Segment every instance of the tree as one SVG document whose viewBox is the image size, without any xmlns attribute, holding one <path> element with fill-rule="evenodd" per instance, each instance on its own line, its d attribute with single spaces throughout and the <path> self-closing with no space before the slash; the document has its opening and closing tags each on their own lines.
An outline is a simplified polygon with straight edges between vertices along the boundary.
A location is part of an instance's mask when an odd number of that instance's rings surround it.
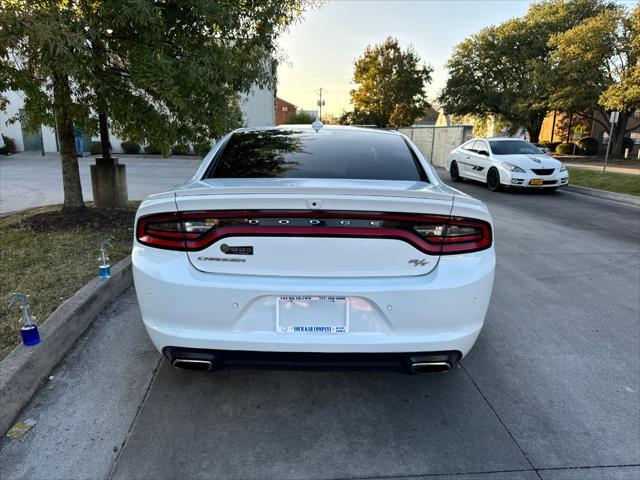
<svg viewBox="0 0 640 480">
<path fill-rule="evenodd" d="M 624 149 L 624 135 L 633 129 L 627 127 L 628 120 L 640 106 L 640 6 L 636 6 L 632 11 L 622 7 L 610 8 L 567 31 L 556 35 L 550 39 L 555 69 L 555 77 L 562 80 L 562 87 L 557 89 L 551 100 L 553 105 L 560 109 L 574 112 L 581 116 L 586 116 L 601 124 L 609 132 L 611 127 L 606 110 L 620 111 L 619 119 L 614 126 L 611 141 L 613 155 L 622 157 Z M 602 115 L 593 115 L 594 110 Z"/>
<path fill-rule="evenodd" d="M 423 113 L 428 105 L 424 88 L 431 80 L 432 68 L 422 63 L 420 58 L 412 47 L 402 50 L 397 39 L 388 36 L 382 44 L 367 47 L 363 55 L 355 61 L 353 80 L 357 87 L 351 91 L 351 99 L 354 109 L 350 114 L 341 116 L 341 121 L 359 124 L 371 124 L 381 127 L 397 127 L 411 125 L 415 119 Z"/>
<path fill-rule="evenodd" d="M 0 6 L 0 92 L 19 90 L 24 92 L 26 116 L 19 119 L 29 125 L 43 123 L 57 126 L 62 164 L 65 209 L 76 209 L 84 207 L 73 133 L 73 122 L 79 111 L 72 98 L 72 84 L 69 73 L 75 73 L 75 63 L 74 52 L 81 48 L 83 33 L 71 8 L 56 6 L 54 1 L 44 1 L 38 2 L 3 2 Z M 6 107 L 6 99 L 0 95 L 0 107 Z"/>
<path fill-rule="evenodd" d="M 533 142 L 538 141 L 543 121 L 549 109 L 550 97 L 556 87 L 551 81 L 552 62 L 550 56 L 551 49 L 548 40 L 554 35 L 574 27 L 610 5 L 600 0 L 551 0 L 533 4 L 523 18 L 512 19 L 497 26 L 488 27 L 466 39 L 458 45 L 447 65 L 449 69 L 449 80 L 438 98 L 446 113 L 458 115 L 494 116 L 499 121 L 507 123 L 512 130 L 523 127 L 527 129 Z"/>
<path fill-rule="evenodd" d="M 82 125 L 93 132 L 100 126 L 104 156 L 108 157 L 107 120 L 111 120 L 112 128 L 125 138 L 167 146 L 176 143 L 208 141 L 241 124 L 240 94 L 248 92 L 253 85 L 265 86 L 273 81 L 271 57 L 275 53 L 277 36 L 303 13 L 305 7 L 315 5 L 305 0 L 284 0 L 276 2 L 265 0 L 168 0 L 161 2 L 150 0 L 79 0 L 64 2 L 53 0 L 14 0 L 0 3 L 0 91 L 19 90 L 26 94 L 25 109 L 30 120 L 35 123 L 56 124 L 60 139 L 66 209 L 83 207 L 72 129 L 74 123 Z"/>
</svg>

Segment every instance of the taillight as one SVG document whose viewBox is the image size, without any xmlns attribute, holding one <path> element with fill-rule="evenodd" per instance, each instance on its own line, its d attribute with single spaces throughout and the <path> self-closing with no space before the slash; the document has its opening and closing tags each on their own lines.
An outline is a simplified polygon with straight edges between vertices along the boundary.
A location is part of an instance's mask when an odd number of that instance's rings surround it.
<svg viewBox="0 0 640 480">
<path fill-rule="evenodd" d="M 405 241 L 424 253 L 434 255 L 468 253 L 489 248 L 492 243 L 492 233 L 490 225 L 483 221 L 468 218 L 411 214 L 348 212 L 269 211 L 209 211 L 153 214 L 139 218 L 136 230 L 136 237 L 139 243 L 159 248 L 189 251 L 201 250 L 223 238 L 235 236 L 293 236 L 377 238 L 387 238 Z"/>
</svg>

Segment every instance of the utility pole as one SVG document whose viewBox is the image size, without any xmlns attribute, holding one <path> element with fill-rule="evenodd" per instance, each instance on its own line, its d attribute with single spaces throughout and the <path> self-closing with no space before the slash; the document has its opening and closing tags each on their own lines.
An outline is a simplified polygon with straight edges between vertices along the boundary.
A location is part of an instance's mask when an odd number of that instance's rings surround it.
<svg viewBox="0 0 640 480">
<path fill-rule="evenodd" d="M 325 104 L 325 103 L 322 99 L 322 92 L 323 88 L 321 87 L 318 92 L 316 92 L 319 96 L 319 100 L 317 101 L 317 105 L 319 108 L 319 113 L 318 120 L 321 121 L 322 121 L 322 108 Z"/>
</svg>

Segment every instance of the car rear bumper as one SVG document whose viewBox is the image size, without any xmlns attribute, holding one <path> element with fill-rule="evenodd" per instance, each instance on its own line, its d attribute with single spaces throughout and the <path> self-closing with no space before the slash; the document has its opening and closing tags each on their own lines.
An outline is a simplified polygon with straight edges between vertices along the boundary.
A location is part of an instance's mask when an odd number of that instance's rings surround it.
<svg viewBox="0 0 640 480">
<path fill-rule="evenodd" d="M 319 353 L 297 352 L 270 352 L 226 350 L 189 349 L 178 347 L 164 347 L 162 352 L 172 365 L 178 368 L 197 370 L 216 370 L 226 368 L 261 368 L 291 370 L 301 369 L 308 370 L 358 370 L 362 369 L 389 370 L 411 373 L 443 373 L 454 367 L 461 358 L 461 351 L 386 353 Z"/>
<path fill-rule="evenodd" d="M 184 252 L 173 252 L 135 245 L 132 256 L 135 285 L 144 323 L 151 339 L 158 350 L 162 351 L 167 347 L 178 348 L 231 351 L 309 353 L 399 353 L 456 351 L 464 355 L 471 349 L 483 325 L 492 289 L 495 264 L 494 249 L 462 255 L 443 256 L 431 274 L 411 277 L 345 278 L 277 277 L 241 275 L 220 275 L 200 272 L 191 266 Z M 350 297 L 350 328 L 347 334 L 279 333 L 275 331 L 275 306 L 278 297 L 285 295 L 328 295 Z"/>
</svg>

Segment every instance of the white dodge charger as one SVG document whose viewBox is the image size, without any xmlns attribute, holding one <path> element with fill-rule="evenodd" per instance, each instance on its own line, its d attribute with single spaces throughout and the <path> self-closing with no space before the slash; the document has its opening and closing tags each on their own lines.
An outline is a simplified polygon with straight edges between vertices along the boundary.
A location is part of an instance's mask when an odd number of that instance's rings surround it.
<svg viewBox="0 0 640 480">
<path fill-rule="evenodd" d="M 495 257 L 491 216 L 483 203 L 443 184 L 417 148 L 400 133 L 347 127 L 293 126 L 262 129 L 242 129 L 232 132 L 214 146 L 190 182 L 147 198 L 137 212 L 132 258 L 136 290 L 145 326 L 155 346 L 177 367 L 208 370 L 227 366 L 396 368 L 415 373 L 447 371 L 471 349 L 482 328 L 493 285 Z"/>
<path fill-rule="evenodd" d="M 461 181 L 466 178 L 484 182 L 490 190 L 495 191 L 503 187 L 511 187 L 520 188 L 524 187 L 541 188 L 548 190 L 555 190 L 560 187 L 567 185 L 569 176 L 567 170 L 561 162 L 543 153 L 538 147 L 524 140 L 499 137 L 501 138 L 475 139 L 471 140 L 452 150 L 447 161 L 447 168 L 453 181 Z"/>
</svg>

